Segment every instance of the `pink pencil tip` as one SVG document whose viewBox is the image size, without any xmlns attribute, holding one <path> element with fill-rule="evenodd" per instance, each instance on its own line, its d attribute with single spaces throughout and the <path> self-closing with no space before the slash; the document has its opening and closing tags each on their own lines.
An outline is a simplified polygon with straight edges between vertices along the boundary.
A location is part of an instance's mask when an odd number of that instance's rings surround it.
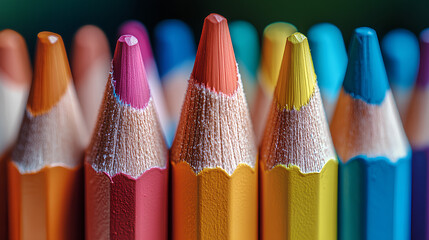
<svg viewBox="0 0 429 240">
<path fill-rule="evenodd" d="M 119 33 L 120 35 L 124 35 L 129 34 L 134 36 L 137 38 L 139 43 L 142 56 L 145 63 L 149 63 L 153 61 L 153 55 L 148 33 L 145 26 L 140 22 L 135 20 L 131 20 L 122 24 L 119 29 Z"/>
<path fill-rule="evenodd" d="M 122 35 L 117 42 L 113 60 L 113 77 L 116 95 L 118 95 L 121 101 L 132 106 L 132 107 L 142 109 L 146 106 L 150 98 L 150 92 L 147 80 L 146 72 L 144 66 L 137 38 L 131 35 Z"/>
</svg>

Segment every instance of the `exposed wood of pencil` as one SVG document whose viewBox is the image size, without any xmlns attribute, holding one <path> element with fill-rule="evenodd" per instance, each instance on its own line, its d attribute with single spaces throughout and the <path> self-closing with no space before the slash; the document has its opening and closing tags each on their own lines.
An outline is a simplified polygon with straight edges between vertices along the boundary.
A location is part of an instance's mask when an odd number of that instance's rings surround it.
<svg viewBox="0 0 429 240">
<path fill-rule="evenodd" d="M 337 107 L 331 122 L 331 132 L 333 140 L 338 156 L 342 161 L 346 161 L 355 156 L 363 154 L 369 157 L 385 156 L 394 161 L 406 155 L 408 150 L 408 145 L 406 136 L 400 123 L 399 115 L 396 109 L 390 89 L 386 95 L 386 99 L 380 106 L 367 104 L 362 100 L 353 98 L 348 94 L 341 90 Z"/>
<path fill-rule="evenodd" d="M 86 160 L 97 172 L 103 172 L 108 173 L 111 177 L 121 172 L 136 178 L 140 176 L 144 171 L 153 167 L 158 167 L 165 168 L 168 154 L 154 105 L 152 98 L 143 109 L 138 109 L 119 102 L 114 92 L 111 80 L 109 80 L 106 89 L 104 100 L 100 111 L 98 123 L 87 151 Z"/>
</svg>

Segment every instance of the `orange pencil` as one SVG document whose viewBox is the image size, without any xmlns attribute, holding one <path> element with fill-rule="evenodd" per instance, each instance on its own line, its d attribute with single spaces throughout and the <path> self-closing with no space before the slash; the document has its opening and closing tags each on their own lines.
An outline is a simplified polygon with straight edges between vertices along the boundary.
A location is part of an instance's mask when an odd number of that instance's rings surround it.
<svg viewBox="0 0 429 240">
<path fill-rule="evenodd" d="M 205 20 L 194 66 L 189 83 L 176 135 L 171 150 L 172 182 L 172 237 L 177 240 L 208 239 L 237 239 L 256 240 L 258 236 L 258 183 L 256 151 L 251 123 L 241 81 L 236 62 L 226 19 L 218 14 L 210 14 Z"/>
<path fill-rule="evenodd" d="M 11 160 L 8 164 L 9 222 L 10 239 L 83 239 L 83 177 L 82 164 L 83 150 L 86 145 L 87 137 L 72 81 L 71 74 L 65 50 L 61 36 L 50 32 L 40 32 L 38 36 L 34 73 L 26 110 L 16 146 L 12 154 Z"/>
<path fill-rule="evenodd" d="M 9 156 L 11 146 L 15 142 L 18 132 L 25 106 L 25 102 L 27 98 L 31 80 L 31 67 L 26 44 L 24 38 L 18 33 L 12 30 L 7 29 L 0 32 L 0 123 L 0 154 L 3 156 L 0 156 L 0 239 L 7 239 L 7 192 L 6 161 Z"/>
<path fill-rule="evenodd" d="M 80 28 L 76 33 L 73 40 L 72 57 L 71 61 L 73 78 L 77 94 L 82 110 L 83 115 L 87 126 L 90 133 L 92 133 L 96 123 L 99 109 L 104 95 L 104 90 L 107 80 L 107 76 L 110 69 L 111 59 L 110 47 L 107 38 L 101 29 L 93 25 L 87 25 Z"/>
</svg>

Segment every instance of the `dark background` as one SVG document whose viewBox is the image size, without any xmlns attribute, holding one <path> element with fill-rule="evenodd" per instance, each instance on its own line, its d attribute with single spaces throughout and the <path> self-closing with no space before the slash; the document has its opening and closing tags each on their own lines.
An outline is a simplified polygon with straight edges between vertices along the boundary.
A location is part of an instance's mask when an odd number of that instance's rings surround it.
<svg viewBox="0 0 429 240">
<path fill-rule="evenodd" d="M 186 0 L 179 1 L 169 0 L 127 0 L 117 1 L 107 0 L 103 1 L 97 0 L 0 0 L 0 29 L 9 28 L 16 30 L 26 38 L 30 53 L 34 52 L 35 41 L 37 33 L 44 30 L 52 31 L 62 35 L 68 52 L 74 32 L 81 26 L 85 24 L 95 24 L 102 28 L 109 38 L 112 49 L 116 38 L 116 31 L 118 27 L 124 20 L 133 19 L 141 20 L 147 27 L 150 34 L 158 21 L 169 18 L 179 18 L 192 26 L 197 41 L 198 40 L 204 17 L 213 12 L 223 15 L 230 21 L 235 20 L 246 20 L 254 24 L 260 33 L 267 24 L 276 21 L 286 21 L 295 24 L 299 31 L 305 34 L 311 25 L 320 22 L 330 22 L 337 25 L 342 31 L 347 44 L 353 29 L 360 26 L 368 26 L 376 29 L 380 38 L 389 30 L 399 27 L 407 28 L 417 34 L 429 25 L 429 0 L 414 1 L 398 0 L 356 0 L 350 1 L 330 0 L 326 1 L 310 0 L 273 0 L 269 1 L 243 0 L 224 0 L 210 1 Z"/>
</svg>

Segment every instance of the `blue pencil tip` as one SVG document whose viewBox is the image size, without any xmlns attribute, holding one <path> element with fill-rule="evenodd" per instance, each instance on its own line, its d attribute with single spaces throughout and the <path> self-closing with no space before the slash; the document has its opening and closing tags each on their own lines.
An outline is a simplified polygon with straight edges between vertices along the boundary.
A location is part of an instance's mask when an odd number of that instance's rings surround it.
<svg viewBox="0 0 429 240">
<path fill-rule="evenodd" d="M 351 95 L 353 97 L 364 101 L 371 104 L 381 104 L 385 97 L 386 92 L 389 88 L 386 71 L 384 65 L 380 49 L 376 32 L 372 29 L 367 27 L 362 27 L 355 30 L 350 44 L 349 53 L 349 60 L 343 85 L 344 91 Z"/>
<path fill-rule="evenodd" d="M 255 80 L 259 62 L 259 40 L 258 33 L 254 26 L 250 23 L 245 21 L 235 21 L 229 24 L 230 32 L 235 54 L 240 66 L 244 65 L 248 73 L 252 75 L 252 79 Z"/>
<path fill-rule="evenodd" d="M 159 23 L 155 28 L 154 32 L 156 47 L 156 53 L 160 76 L 162 77 L 170 71 L 188 61 L 192 61 L 195 59 L 196 49 L 193 33 L 189 26 L 182 21 L 175 19 L 168 20 L 165 20 Z"/>
<path fill-rule="evenodd" d="M 386 67 L 386 70 L 389 82 L 392 86 L 408 89 L 412 88 L 416 80 L 419 64 L 419 42 L 416 36 L 411 32 L 405 29 L 396 29 L 389 32 L 383 39 L 381 43 L 381 47 Z"/>
<path fill-rule="evenodd" d="M 340 30 L 335 25 L 328 23 L 322 23 L 312 26 L 308 32 L 308 38 L 319 86 L 323 95 L 333 101 L 336 100 L 343 81 L 347 66 L 347 54 L 342 35 Z"/>
</svg>

